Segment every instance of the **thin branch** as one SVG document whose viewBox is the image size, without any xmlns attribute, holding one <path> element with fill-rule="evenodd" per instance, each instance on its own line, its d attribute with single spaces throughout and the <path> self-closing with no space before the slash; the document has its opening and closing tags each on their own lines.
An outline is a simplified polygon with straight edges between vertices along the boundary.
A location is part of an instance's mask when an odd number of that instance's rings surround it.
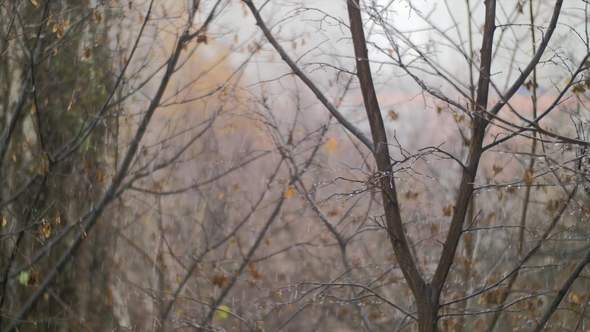
<svg viewBox="0 0 590 332">
<path fill-rule="evenodd" d="M 374 152 L 375 150 L 374 143 L 362 131 L 347 120 L 336 108 L 319 89 L 301 70 L 277 41 L 270 31 L 261 17 L 259 12 L 256 8 L 251 0 L 243 0 L 253 14 L 257 24 L 265 35 L 267 39 L 279 54 L 285 63 L 290 67 L 294 74 L 298 76 L 309 89 L 313 92 L 316 97 L 341 124 L 364 144 L 370 151 Z"/>
<path fill-rule="evenodd" d="M 544 327 L 549 320 L 553 313 L 555 312 L 561 301 L 581 272 L 590 261 L 590 248 L 588 248 L 585 255 L 579 262 L 563 284 L 562 285 L 553 301 L 547 309 L 547 310 L 540 320 L 537 323 L 537 327 L 533 330 L 536 332 L 540 332 Z"/>
</svg>

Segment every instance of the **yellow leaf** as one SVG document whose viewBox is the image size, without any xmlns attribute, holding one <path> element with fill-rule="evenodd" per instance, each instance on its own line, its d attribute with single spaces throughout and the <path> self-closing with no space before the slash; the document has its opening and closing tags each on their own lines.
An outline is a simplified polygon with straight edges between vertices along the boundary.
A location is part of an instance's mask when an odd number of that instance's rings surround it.
<svg viewBox="0 0 590 332">
<path fill-rule="evenodd" d="M 104 305 L 108 307 L 112 306 L 112 299 L 113 301 L 112 295 L 112 291 L 111 287 L 108 287 L 105 299 L 104 300 Z"/>
<path fill-rule="evenodd" d="M 571 294 L 571 300 L 576 303 L 579 303 L 580 300 L 578 295 L 577 294 L 573 294 L 572 296 Z"/>
<path fill-rule="evenodd" d="M 31 2 L 34 6 L 38 6 L 38 4 L 37 0 L 31 0 Z"/>
<path fill-rule="evenodd" d="M 6 225 L 7 222 L 6 217 L 4 214 L 1 214 L 1 225 L 2 227 Z"/>
<path fill-rule="evenodd" d="M 333 152 L 339 144 L 339 143 L 335 138 L 331 137 L 327 140 L 326 145 L 326 147 L 329 152 Z"/>
<path fill-rule="evenodd" d="M 29 276 L 29 275 L 28 271 L 22 271 L 19 275 L 18 279 L 20 284 L 24 285 L 26 286 L 28 282 Z"/>
<path fill-rule="evenodd" d="M 81 221 L 82 220 L 78 220 L 77 224 L 81 230 L 82 232 L 82 237 L 84 240 L 87 236 L 87 234 Z"/>
<path fill-rule="evenodd" d="M 224 305 L 220 305 L 217 313 L 216 316 L 217 319 L 226 319 L 228 316 L 227 310 L 228 312 L 230 309 L 228 306 Z"/>
<path fill-rule="evenodd" d="M 177 273 L 174 280 L 174 283 L 178 284 L 180 281 L 179 275 Z"/>
<path fill-rule="evenodd" d="M 289 198 L 289 197 L 293 196 L 294 192 L 294 189 L 290 186 L 285 190 L 284 195 L 285 198 Z"/>
</svg>

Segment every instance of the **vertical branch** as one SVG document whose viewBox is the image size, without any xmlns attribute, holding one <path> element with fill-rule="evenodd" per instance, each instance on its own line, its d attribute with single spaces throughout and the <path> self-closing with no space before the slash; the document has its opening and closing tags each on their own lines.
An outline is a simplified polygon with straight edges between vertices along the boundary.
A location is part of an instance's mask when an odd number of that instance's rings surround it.
<svg viewBox="0 0 590 332">
<path fill-rule="evenodd" d="M 522 204 L 522 208 L 519 225 L 517 243 L 517 258 L 522 256 L 524 240 L 524 232 L 528 211 L 530 201 L 531 189 L 537 144 L 537 133 L 535 130 L 532 134 L 532 143 L 530 153 L 530 159 L 528 167 L 525 172 L 525 183 L 526 187 L 524 199 Z M 503 288 L 498 302 L 504 304 L 516 281 L 519 275 L 519 269 L 517 269 L 514 274 L 511 275 L 507 283 L 507 286 Z M 533 119 L 537 119 L 537 74 L 536 67 L 534 67 L 532 75 L 532 95 Z M 532 49 L 534 53 L 536 50 L 536 44 L 533 7 L 532 0 L 529 4 L 529 8 Z M 492 316 L 488 331 L 493 331 L 501 314 L 501 311 L 497 311 Z"/>
<path fill-rule="evenodd" d="M 391 163 L 385 129 L 373 83 L 365 37 L 362 23 L 362 19 L 358 0 L 349 0 L 347 4 L 357 69 L 357 74 L 360 84 L 364 103 L 370 126 L 375 150 L 373 154 L 376 160 L 378 170 L 382 172 L 391 171 Z M 382 177 L 381 182 L 382 196 L 386 221 L 391 243 L 405 278 L 415 296 L 419 299 L 425 287 L 424 281 L 418 270 L 408 245 L 401 217 L 395 182 L 392 177 Z"/>
<path fill-rule="evenodd" d="M 457 201 L 449 230 L 446 238 L 438 265 L 433 278 L 432 283 L 438 293 L 441 291 L 453 261 L 456 250 L 462 233 L 463 223 L 467 212 L 473 189 L 473 184 L 477 171 L 483 150 L 482 145 L 485 134 L 485 130 L 488 123 L 486 116 L 490 79 L 493 39 L 495 27 L 496 0 L 487 0 L 484 29 L 480 58 L 481 58 L 481 64 L 475 108 L 471 131 L 471 141 L 466 166 L 463 170 Z"/>
<path fill-rule="evenodd" d="M 401 216 L 396 186 L 392 173 L 390 176 L 382 177 L 381 182 L 382 197 L 386 223 L 389 234 L 390 241 L 405 279 L 409 286 L 416 300 L 418 309 L 418 331 L 436 331 L 440 290 L 425 282 L 415 263 L 412 253 L 408 244 Z M 369 123 L 375 148 L 373 152 L 377 165 L 378 170 L 382 172 L 391 172 L 391 163 L 385 128 L 374 87 L 362 21 L 359 0 L 348 0 L 347 4 L 357 69 L 357 76 L 359 80 L 365 108 Z"/>
</svg>

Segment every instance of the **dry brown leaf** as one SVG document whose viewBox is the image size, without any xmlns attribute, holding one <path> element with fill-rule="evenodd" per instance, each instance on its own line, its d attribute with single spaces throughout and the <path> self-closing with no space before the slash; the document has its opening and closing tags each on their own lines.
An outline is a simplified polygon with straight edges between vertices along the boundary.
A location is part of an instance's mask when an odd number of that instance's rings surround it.
<svg viewBox="0 0 590 332">
<path fill-rule="evenodd" d="M 411 200 L 416 201 L 418 198 L 420 193 L 416 192 L 414 192 L 410 190 L 405 193 L 404 198 L 407 200 Z"/>
<path fill-rule="evenodd" d="M 338 215 L 339 213 L 340 212 L 336 209 L 332 209 L 328 211 L 327 214 L 328 217 L 333 217 Z"/>
<path fill-rule="evenodd" d="M 388 116 L 391 121 L 397 121 L 399 118 L 399 116 L 393 109 L 388 111 Z"/>
<path fill-rule="evenodd" d="M 493 165 L 492 167 L 493 173 L 494 171 L 494 176 L 500 173 L 500 171 L 501 173 L 503 169 L 502 167 L 497 165 Z"/>
<path fill-rule="evenodd" d="M 442 211 L 444 216 L 452 216 L 454 209 L 453 205 L 449 205 L 444 207 L 443 207 Z"/>
<path fill-rule="evenodd" d="M 221 288 L 228 284 L 228 277 L 224 275 L 213 275 L 211 279 L 211 283 L 219 288 Z"/>
<path fill-rule="evenodd" d="M 42 240 L 49 237 L 51 234 L 51 227 L 50 223 L 46 220 L 44 218 L 44 221 L 43 219 L 38 227 L 39 234 L 39 238 Z"/>
<path fill-rule="evenodd" d="M 86 46 L 83 51 L 82 53 L 81 60 L 88 60 L 91 56 L 92 55 L 90 46 Z"/>
<path fill-rule="evenodd" d="M 108 307 L 112 306 L 112 288 L 109 286 L 107 290 L 107 292 L 106 296 L 104 300 L 104 305 Z"/>
<path fill-rule="evenodd" d="M 100 23 L 102 20 L 102 15 L 100 11 L 96 10 L 94 10 L 93 13 L 93 19 L 95 23 Z"/>
<path fill-rule="evenodd" d="M 532 183 L 533 178 L 533 174 L 531 170 L 527 169 L 525 172 L 524 177 L 524 181 L 527 186 L 530 186 Z"/>
<path fill-rule="evenodd" d="M 203 33 L 198 35 L 196 40 L 197 44 L 202 44 L 200 43 L 208 44 L 208 39 L 205 33 Z"/>
</svg>

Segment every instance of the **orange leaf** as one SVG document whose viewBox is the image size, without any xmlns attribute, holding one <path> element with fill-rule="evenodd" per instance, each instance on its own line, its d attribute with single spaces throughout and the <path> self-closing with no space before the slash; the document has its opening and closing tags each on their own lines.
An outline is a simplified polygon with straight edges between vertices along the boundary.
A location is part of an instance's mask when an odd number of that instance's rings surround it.
<svg viewBox="0 0 590 332">
<path fill-rule="evenodd" d="M 335 138 L 331 137 L 327 140 L 326 145 L 326 147 L 329 152 L 333 152 L 339 144 L 339 143 Z"/>
<path fill-rule="evenodd" d="M 285 198 L 289 198 L 289 197 L 293 196 L 294 192 L 294 189 L 290 186 L 285 190 L 284 195 Z"/>
<path fill-rule="evenodd" d="M 527 169 L 525 172 L 524 177 L 524 181 L 527 186 L 530 186 L 532 184 L 533 176 L 532 171 Z"/>
</svg>

